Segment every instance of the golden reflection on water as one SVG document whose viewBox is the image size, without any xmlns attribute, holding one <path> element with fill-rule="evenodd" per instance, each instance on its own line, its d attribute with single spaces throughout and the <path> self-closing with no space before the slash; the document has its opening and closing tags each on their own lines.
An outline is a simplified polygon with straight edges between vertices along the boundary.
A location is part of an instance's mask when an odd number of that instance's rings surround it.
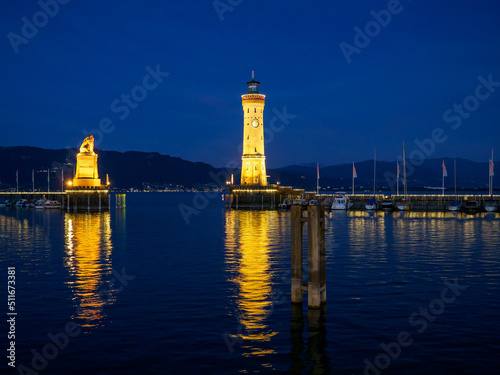
<svg viewBox="0 0 500 375">
<path fill-rule="evenodd" d="M 275 211 L 227 211 L 225 215 L 225 261 L 227 270 L 235 287 L 235 293 L 233 297 L 236 303 L 235 314 L 243 328 L 239 333 L 239 337 L 243 340 L 242 347 L 246 347 L 247 355 L 256 356 L 275 353 L 274 349 L 262 348 L 259 343 L 269 341 L 277 333 L 270 328 L 267 321 L 273 310 L 273 289 L 271 265 L 274 250 L 278 248 L 281 238 L 286 235 L 286 224 L 282 221 L 289 220 L 282 213 Z"/>
<path fill-rule="evenodd" d="M 352 254 L 353 257 L 360 257 L 364 256 L 362 249 L 367 246 L 374 249 L 383 245 L 386 244 L 386 224 L 382 212 L 352 211 L 347 211 L 348 216 L 351 218 L 348 223 L 348 231 L 353 250 L 354 249 L 360 250 Z M 335 221 L 335 215 L 339 215 L 337 212 L 333 212 L 332 220 Z"/>
<path fill-rule="evenodd" d="M 83 328 L 97 327 L 104 318 L 103 306 L 112 302 L 113 298 L 110 289 L 110 285 L 105 284 L 111 279 L 112 266 L 110 258 L 112 251 L 110 216 L 109 211 L 100 213 L 65 213 L 65 248 L 66 252 L 65 265 L 68 269 L 72 280 L 69 284 L 73 292 L 76 310 L 74 317 Z"/>
</svg>

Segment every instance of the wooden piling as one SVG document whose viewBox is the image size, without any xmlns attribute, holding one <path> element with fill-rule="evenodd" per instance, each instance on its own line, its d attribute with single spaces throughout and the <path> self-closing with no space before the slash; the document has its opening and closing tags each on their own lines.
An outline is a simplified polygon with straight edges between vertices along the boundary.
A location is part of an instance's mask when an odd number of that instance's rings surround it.
<svg viewBox="0 0 500 375">
<path fill-rule="evenodd" d="M 303 253 L 302 249 L 303 237 L 303 227 L 304 223 L 302 219 L 302 207 L 298 205 L 294 205 L 291 209 L 291 269 L 291 303 L 302 303 L 303 299 L 302 290 L 303 268 Z"/>
<path fill-rule="evenodd" d="M 321 289 L 324 285 L 322 282 L 324 278 L 324 230 L 322 227 L 322 221 L 324 221 L 324 208 L 321 206 L 309 206 L 307 210 L 308 212 L 308 304 L 309 308 L 320 308 L 322 301 Z M 326 290 L 325 295 L 323 299 L 326 301 Z M 323 213 L 323 218 L 321 217 L 321 213 Z"/>
<path fill-rule="evenodd" d="M 291 230 L 291 264 L 292 268 L 291 303 L 302 303 L 303 299 L 302 292 L 307 289 L 308 295 L 308 306 L 313 309 L 321 307 L 321 304 L 326 302 L 326 268 L 325 245 L 325 222 L 324 207 L 317 205 L 309 206 L 306 211 L 301 205 L 293 205 L 291 215 L 292 215 Z M 303 270 L 303 226 L 306 221 L 308 224 L 308 280 L 307 286 L 302 286 Z"/>
<path fill-rule="evenodd" d="M 320 205 L 319 214 L 319 244 L 320 266 L 320 301 L 322 304 L 326 303 L 326 255 L 325 234 L 326 230 L 325 213 L 325 207 Z"/>
</svg>

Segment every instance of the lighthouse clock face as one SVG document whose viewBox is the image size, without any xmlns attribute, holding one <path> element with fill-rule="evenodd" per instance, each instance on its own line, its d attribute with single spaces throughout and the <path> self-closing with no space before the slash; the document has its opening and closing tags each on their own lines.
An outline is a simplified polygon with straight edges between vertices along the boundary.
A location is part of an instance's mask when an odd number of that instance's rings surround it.
<svg viewBox="0 0 500 375">
<path fill-rule="evenodd" d="M 257 128 L 259 125 L 259 121 L 256 119 L 255 118 L 252 122 L 252 126 L 255 128 Z"/>
</svg>

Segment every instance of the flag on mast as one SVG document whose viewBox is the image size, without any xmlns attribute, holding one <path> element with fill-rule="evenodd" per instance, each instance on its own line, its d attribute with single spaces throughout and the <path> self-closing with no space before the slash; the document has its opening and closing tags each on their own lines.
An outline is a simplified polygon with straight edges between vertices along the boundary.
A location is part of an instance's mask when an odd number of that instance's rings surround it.
<svg viewBox="0 0 500 375">
<path fill-rule="evenodd" d="M 357 174 L 354 163 L 353 164 L 353 178 L 357 178 Z"/>
<path fill-rule="evenodd" d="M 494 176 L 494 164 L 492 160 L 490 158 L 489 163 L 489 176 Z"/>
<path fill-rule="evenodd" d="M 443 173 L 443 177 L 447 177 L 447 172 L 444 160 L 444 158 L 442 163 Z"/>
</svg>

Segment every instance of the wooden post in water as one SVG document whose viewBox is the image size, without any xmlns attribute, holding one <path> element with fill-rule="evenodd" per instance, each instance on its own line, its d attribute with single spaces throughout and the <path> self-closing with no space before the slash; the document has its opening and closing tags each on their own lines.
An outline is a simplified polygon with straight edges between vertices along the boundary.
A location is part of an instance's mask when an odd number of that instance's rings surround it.
<svg viewBox="0 0 500 375">
<path fill-rule="evenodd" d="M 303 253 L 302 249 L 303 237 L 303 228 L 304 222 L 302 218 L 302 207 L 298 205 L 293 205 L 291 208 L 291 303 L 302 303 L 303 299 L 302 289 L 303 267 Z"/>
<path fill-rule="evenodd" d="M 314 205 L 316 206 L 309 206 L 307 210 L 308 214 L 308 304 L 309 308 L 320 308 L 322 302 L 326 302 L 325 276 L 325 250 L 324 227 L 324 206 Z"/>
<path fill-rule="evenodd" d="M 291 264 L 292 268 L 291 303 L 302 303 L 303 299 L 302 292 L 308 290 L 308 304 L 309 308 L 320 308 L 322 304 L 326 302 L 326 268 L 325 245 L 325 221 L 324 206 L 320 205 L 309 206 L 305 211 L 301 205 L 293 205 L 292 210 L 291 237 Z M 303 226 L 306 221 L 308 224 L 308 281 L 307 286 L 302 287 L 303 269 L 303 251 L 302 247 L 303 239 Z"/>
<path fill-rule="evenodd" d="M 326 304 L 326 257 L 325 234 L 326 230 L 325 211 L 325 207 L 321 204 L 319 211 L 319 225 L 320 229 L 319 238 L 320 265 L 320 300 L 321 304 Z"/>
</svg>

